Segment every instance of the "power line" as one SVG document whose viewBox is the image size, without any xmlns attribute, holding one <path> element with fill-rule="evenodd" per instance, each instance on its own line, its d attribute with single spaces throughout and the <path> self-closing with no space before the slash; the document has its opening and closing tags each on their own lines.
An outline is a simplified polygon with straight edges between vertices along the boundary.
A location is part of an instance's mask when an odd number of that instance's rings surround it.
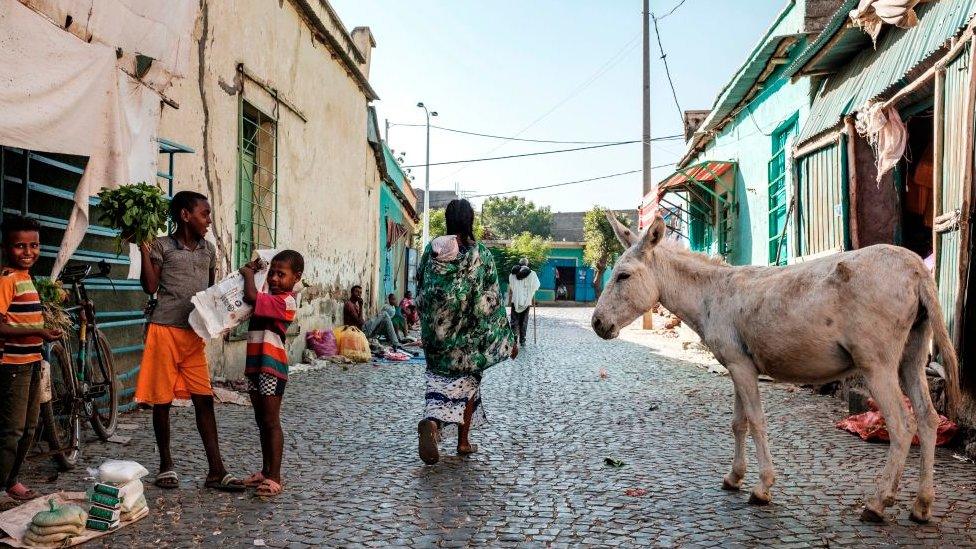
<svg viewBox="0 0 976 549">
<path fill-rule="evenodd" d="M 639 169 L 591 178 L 541 186 L 512 190 L 470 195 L 465 196 L 465 198 L 478 198 L 532 191 L 583 183 L 607 179 L 632 174 L 640 173 L 642 170 Z M 656 169 L 675 165 L 676 163 L 673 162 L 652 167 Z M 444 206 L 450 202 L 444 202 L 437 204 L 431 204 L 431 208 L 440 207 Z"/>
<path fill-rule="evenodd" d="M 639 31 L 590 76 L 575 88 L 566 96 L 547 111 L 517 132 L 514 137 L 518 137 L 554 112 L 554 111 L 586 89 L 616 65 L 620 63 L 626 56 L 638 43 L 641 34 Z M 450 179 L 468 167 L 464 166 L 447 176 L 443 179 Z M 491 154 L 505 146 L 508 143 L 502 143 L 495 147 L 485 154 Z"/>
<path fill-rule="evenodd" d="M 563 144 L 607 144 L 621 142 L 619 141 L 573 141 L 551 140 L 522 138 L 489 134 L 462 130 L 433 125 L 431 127 L 439 130 L 467 135 L 511 141 L 538 143 Z M 391 123 L 390 127 L 426 127 L 426 124 L 415 124 Z M 674 139 L 684 137 L 681 135 L 675 135 L 671 136 L 667 136 L 655 139 Z"/>
<path fill-rule="evenodd" d="M 440 162 L 436 163 L 430 163 L 429 166 L 460 164 L 465 163 L 463 164 L 496 160 L 535 156 L 561 153 L 602 148 L 638 143 L 642 141 L 639 140 L 628 141 L 597 145 L 564 149 L 502 156 Z M 417 164 L 402 166 L 406 168 L 424 167 L 428 164 Z"/>
<path fill-rule="evenodd" d="M 658 19 L 656 16 L 652 15 L 655 33 L 661 54 L 660 58 L 662 61 L 664 66 L 665 72 L 679 116 L 682 124 L 684 124 L 683 111 L 680 105 L 669 67 L 667 60 L 667 53 L 664 51 L 658 27 Z M 671 10 L 666 16 L 674 12 L 685 1 L 683 0 Z"/>
<path fill-rule="evenodd" d="M 675 6 L 664 15 L 657 19 L 662 20 L 663 20 L 673 14 L 688 0 L 680 0 Z"/>
</svg>

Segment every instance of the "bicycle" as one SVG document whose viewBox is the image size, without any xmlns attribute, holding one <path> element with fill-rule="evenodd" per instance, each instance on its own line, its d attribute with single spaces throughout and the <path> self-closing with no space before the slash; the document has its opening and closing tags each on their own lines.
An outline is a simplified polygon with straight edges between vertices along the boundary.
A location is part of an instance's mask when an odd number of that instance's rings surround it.
<svg viewBox="0 0 976 549">
<path fill-rule="evenodd" d="M 70 286 L 69 294 L 73 297 L 74 305 L 64 309 L 72 321 L 72 329 L 59 341 L 50 344 L 48 351 L 51 374 L 51 400 L 41 406 L 42 429 L 51 455 L 62 470 L 68 470 L 76 465 L 80 452 L 82 419 L 87 418 L 97 436 L 104 442 L 113 436 L 117 428 L 119 391 L 115 376 L 114 358 L 107 340 L 98 328 L 94 304 L 89 297 L 84 281 L 96 278 L 107 278 L 111 271 L 110 265 L 102 261 L 97 272 L 93 272 L 93 266 L 88 264 L 67 266 L 58 278 L 63 284 Z M 77 342 L 76 353 L 71 354 L 73 341 Z"/>
</svg>

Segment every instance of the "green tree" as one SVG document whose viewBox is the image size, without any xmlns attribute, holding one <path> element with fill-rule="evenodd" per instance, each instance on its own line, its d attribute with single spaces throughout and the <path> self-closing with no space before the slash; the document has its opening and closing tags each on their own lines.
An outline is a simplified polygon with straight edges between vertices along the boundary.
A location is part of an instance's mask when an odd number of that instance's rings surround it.
<svg viewBox="0 0 976 549">
<path fill-rule="evenodd" d="M 512 239 L 526 232 L 545 238 L 551 237 L 551 227 L 553 219 L 553 215 L 549 207 L 539 208 L 532 202 L 518 196 L 510 197 L 489 197 L 482 206 L 482 222 L 493 238 L 503 240 Z"/>
<path fill-rule="evenodd" d="M 597 298 L 602 294 L 602 277 L 616 256 L 625 251 L 617 239 L 610 223 L 605 214 L 606 210 L 597 206 L 584 214 L 584 262 L 591 266 L 595 272 L 593 284 Z M 625 226 L 629 228 L 631 223 L 627 215 L 621 214 L 615 214 L 618 220 Z"/>
<path fill-rule="evenodd" d="M 527 258 L 531 269 L 538 271 L 547 259 L 551 246 L 551 240 L 525 232 L 514 238 L 505 248 L 491 248 L 494 257 L 501 282 L 505 283 L 513 267 L 523 258 Z"/>
</svg>

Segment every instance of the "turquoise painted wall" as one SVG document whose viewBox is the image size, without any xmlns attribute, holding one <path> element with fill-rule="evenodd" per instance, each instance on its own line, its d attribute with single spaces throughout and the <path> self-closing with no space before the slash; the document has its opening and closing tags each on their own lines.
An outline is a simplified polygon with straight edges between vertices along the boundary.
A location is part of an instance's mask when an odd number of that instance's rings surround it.
<svg viewBox="0 0 976 549">
<path fill-rule="evenodd" d="M 804 78 L 792 84 L 787 77 L 781 76 L 788 64 L 781 66 L 767 82 L 766 88 L 749 103 L 710 143 L 692 162 L 715 160 L 739 162 L 735 184 L 739 208 L 734 252 L 728 259 L 731 264 L 768 265 L 768 213 L 768 165 L 773 153 L 772 135 L 780 125 L 794 115 L 798 115 L 798 127 L 802 126 L 809 112 L 810 78 Z M 769 35 L 776 36 L 801 33 L 803 28 L 803 2 L 796 2 Z M 790 50 L 791 61 L 801 52 L 806 41 L 802 38 Z M 788 172 L 786 184 L 788 193 L 792 192 L 792 177 Z M 788 242 L 788 249 L 792 250 L 793 242 Z"/>
<path fill-rule="evenodd" d="M 379 286 L 383 291 L 381 299 L 385 302 L 386 296 L 392 292 L 401 298 L 405 287 L 404 279 L 405 265 L 398 265 L 398 258 L 404 257 L 402 253 L 396 254 L 397 248 L 403 248 L 404 244 L 402 240 L 391 249 L 386 248 L 386 240 L 387 236 L 386 221 L 388 217 L 398 224 L 410 226 L 401 205 L 385 181 L 380 187 L 380 193 L 379 206 L 380 210 L 378 235 L 379 241 Z"/>
</svg>

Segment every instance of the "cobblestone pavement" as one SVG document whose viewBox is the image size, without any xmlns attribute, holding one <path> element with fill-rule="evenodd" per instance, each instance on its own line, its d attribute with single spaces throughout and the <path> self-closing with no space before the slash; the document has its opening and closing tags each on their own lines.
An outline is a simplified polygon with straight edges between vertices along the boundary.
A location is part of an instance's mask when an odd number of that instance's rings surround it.
<svg viewBox="0 0 976 549">
<path fill-rule="evenodd" d="M 490 424 L 471 435 L 482 451 L 464 460 L 449 455 L 434 467 L 423 466 L 416 455 L 416 424 L 423 405 L 422 367 L 357 365 L 346 371 L 331 364 L 324 370 L 295 374 L 289 384 L 283 414 L 286 433 L 285 495 L 269 503 L 248 495 L 228 495 L 201 489 L 204 459 L 189 408 L 175 410 L 175 451 L 183 482 L 178 492 L 147 488 L 151 517 L 104 540 L 105 546 L 256 546 L 357 546 L 461 547 L 470 545 L 543 547 L 664 545 L 687 546 L 750 545 L 807 546 L 919 544 L 937 546 L 976 545 L 976 467 L 940 448 L 937 458 L 937 498 L 932 525 L 918 526 L 907 520 L 917 476 L 918 450 L 912 450 L 903 489 L 884 526 L 859 523 L 860 500 L 880 468 L 887 446 L 864 443 L 832 426 L 845 411 L 837 400 L 786 387 L 764 384 L 772 450 L 778 473 L 772 506 L 748 506 L 748 491 L 725 493 L 719 487 L 731 460 L 731 381 L 675 357 L 654 339 L 629 330 L 630 341 L 602 342 L 588 328 L 590 309 L 544 309 L 540 311 L 540 344 L 527 349 L 519 360 L 488 371 L 483 386 Z M 255 429 L 249 408 L 227 405 L 218 408 L 222 448 L 229 468 L 242 475 L 261 463 Z M 137 459 L 151 469 L 156 465 L 148 412 L 124 416 L 134 440 L 127 446 L 87 443 L 86 466 L 110 456 Z M 38 460 L 27 476 L 38 490 L 77 489 L 86 484 L 84 467 L 53 479 L 51 466 Z M 751 454 L 746 486 L 756 482 L 756 466 Z M 626 462 L 620 469 L 603 465 L 607 456 Z M 628 489 L 645 489 L 647 495 L 627 496 Z M 453 455 L 452 444 L 445 440 L 441 450 Z M 604 381 L 597 374 L 602 365 L 610 372 Z"/>
</svg>

